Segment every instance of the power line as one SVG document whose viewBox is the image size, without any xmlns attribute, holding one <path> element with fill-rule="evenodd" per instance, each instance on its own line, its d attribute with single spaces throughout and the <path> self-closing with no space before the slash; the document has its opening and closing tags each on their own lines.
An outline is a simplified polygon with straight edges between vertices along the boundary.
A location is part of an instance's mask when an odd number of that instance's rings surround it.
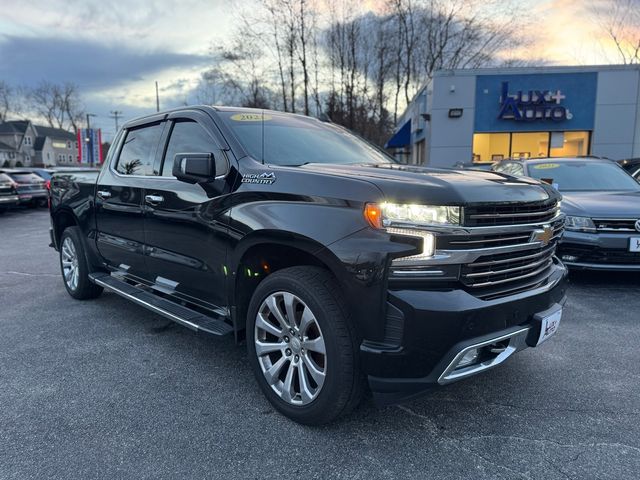
<svg viewBox="0 0 640 480">
<path fill-rule="evenodd" d="M 121 117 L 123 112 L 122 111 L 114 110 L 115 111 L 110 111 L 110 117 L 114 119 L 115 121 L 115 131 L 117 132 L 119 127 L 118 122 L 118 118 Z"/>
</svg>

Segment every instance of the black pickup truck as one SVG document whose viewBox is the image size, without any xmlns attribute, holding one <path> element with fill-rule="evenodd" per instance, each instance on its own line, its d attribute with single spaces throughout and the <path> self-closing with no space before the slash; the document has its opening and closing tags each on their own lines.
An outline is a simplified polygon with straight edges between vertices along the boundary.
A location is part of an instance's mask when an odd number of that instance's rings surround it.
<svg viewBox="0 0 640 480">
<path fill-rule="evenodd" d="M 177 109 L 131 121 L 118 132 L 99 175 L 54 175 L 51 185 L 51 244 L 58 250 L 65 287 L 72 298 L 88 299 L 108 290 L 194 330 L 217 335 L 233 334 L 237 342 L 246 341 L 249 361 L 263 393 L 280 412 L 300 423 L 325 423 L 355 407 L 368 387 L 379 404 L 395 403 L 496 366 L 521 349 L 537 346 L 557 330 L 565 300 L 566 269 L 553 253 L 564 228 L 559 194 L 551 187 L 532 180 L 491 172 L 429 169 L 397 164 L 391 157 L 339 126 L 302 116 L 261 110 L 202 106 Z"/>
</svg>

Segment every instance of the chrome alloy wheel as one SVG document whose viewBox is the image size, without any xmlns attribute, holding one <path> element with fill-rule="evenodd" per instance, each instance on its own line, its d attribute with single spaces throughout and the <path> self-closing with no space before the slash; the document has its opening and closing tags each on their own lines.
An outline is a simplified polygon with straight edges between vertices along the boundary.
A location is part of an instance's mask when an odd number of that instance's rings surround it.
<svg viewBox="0 0 640 480">
<path fill-rule="evenodd" d="M 70 237 L 68 237 L 63 240 L 61 251 L 63 274 L 65 282 L 68 288 L 73 291 L 77 290 L 79 278 L 79 270 L 77 252 L 74 244 Z"/>
<path fill-rule="evenodd" d="M 286 402 L 293 405 L 305 405 L 311 403 L 318 395 L 326 378 L 327 359 L 324 339 L 318 322 L 310 308 L 298 297 L 288 292 L 280 291 L 269 295 L 261 304 L 255 321 L 254 340 L 258 361 L 265 378 L 273 390 Z"/>
</svg>

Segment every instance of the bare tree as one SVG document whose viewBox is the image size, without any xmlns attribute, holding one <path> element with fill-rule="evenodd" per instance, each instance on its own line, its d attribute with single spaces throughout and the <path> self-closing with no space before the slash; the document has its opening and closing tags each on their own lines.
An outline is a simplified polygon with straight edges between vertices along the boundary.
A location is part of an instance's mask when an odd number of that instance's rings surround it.
<svg viewBox="0 0 640 480">
<path fill-rule="evenodd" d="M 287 111 L 322 114 L 378 143 L 384 142 L 401 112 L 425 83 L 430 82 L 436 70 L 501 65 L 509 52 L 522 44 L 515 26 L 506 20 L 517 0 L 387 0 L 378 3 L 376 13 L 371 12 L 365 3 L 357 0 L 260 0 L 258 8 L 239 10 L 241 27 L 215 56 L 216 81 L 228 102 L 261 106 L 267 105 Z M 511 56 L 509 63 L 519 63 Z"/>
<path fill-rule="evenodd" d="M 6 121 L 8 115 L 12 109 L 12 103 L 14 92 L 12 87 L 4 81 L 0 81 L 0 123 Z"/>
<path fill-rule="evenodd" d="M 617 54 L 617 60 L 625 64 L 636 64 L 640 63 L 640 0 L 604 0 L 600 2 L 592 2 L 590 5 L 590 11 L 596 23 L 604 32 L 609 40 L 613 45 Z"/>
<path fill-rule="evenodd" d="M 82 105 L 77 86 L 69 82 L 62 84 L 55 84 L 44 80 L 36 87 L 27 91 L 27 101 L 30 108 L 34 113 L 42 117 L 50 127 L 65 129 L 70 129 L 77 131 L 78 125 L 84 115 Z"/>
</svg>

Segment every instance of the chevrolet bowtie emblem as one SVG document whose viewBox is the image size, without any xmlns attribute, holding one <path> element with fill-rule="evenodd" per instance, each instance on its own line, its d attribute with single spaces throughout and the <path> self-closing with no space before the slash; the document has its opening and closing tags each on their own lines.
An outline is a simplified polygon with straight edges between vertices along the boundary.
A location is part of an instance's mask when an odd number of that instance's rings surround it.
<svg viewBox="0 0 640 480">
<path fill-rule="evenodd" d="M 541 229 L 537 229 L 533 231 L 529 242 L 539 242 L 544 246 L 548 245 L 551 240 L 553 236 L 553 229 L 550 225 L 546 225 Z"/>
</svg>

